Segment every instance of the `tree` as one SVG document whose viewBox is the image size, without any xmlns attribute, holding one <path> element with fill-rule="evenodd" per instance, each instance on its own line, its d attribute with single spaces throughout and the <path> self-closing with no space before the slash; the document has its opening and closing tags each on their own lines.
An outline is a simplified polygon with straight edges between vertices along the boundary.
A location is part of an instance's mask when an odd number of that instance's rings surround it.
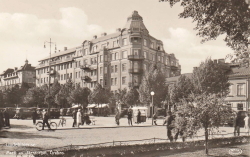
<svg viewBox="0 0 250 157">
<path fill-rule="evenodd" d="M 109 90 L 108 90 L 104 88 L 98 83 L 97 83 L 94 89 L 89 96 L 89 101 L 92 103 L 98 104 L 98 117 L 99 115 L 99 104 L 106 103 L 108 103 L 109 99 L 108 100 L 109 96 L 109 92 L 110 94 Z"/>
<path fill-rule="evenodd" d="M 177 106 L 177 114 L 182 114 L 182 117 L 186 117 L 185 118 L 184 124 L 183 121 L 177 121 L 176 120 L 175 125 L 183 130 L 185 134 L 185 136 L 191 136 L 195 134 L 196 134 L 199 129 L 204 129 L 205 131 L 205 153 L 208 154 L 208 141 L 209 129 L 216 129 L 219 127 L 222 117 L 228 116 L 227 108 L 223 107 L 224 99 L 224 98 L 219 97 L 215 94 L 208 94 L 204 93 L 200 94 L 193 94 L 193 93 L 189 95 L 189 99 L 182 99 L 182 105 Z"/>
<path fill-rule="evenodd" d="M 23 103 L 28 107 L 48 107 L 45 104 L 45 98 L 47 90 L 47 88 L 43 86 L 44 87 L 33 87 L 29 89 L 26 93 L 26 94 L 23 98 Z"/>
<path fill-rule="evenodd" d="M 197 93 L 217 94 L 218 96 L 223 97 L 227 96 L 229 89 L 230 83 L 229 83 L 226 69 L 224 69 L 222 64 L 213 62 L 211 59 L 207 59 L 206 61 L 201 63 L 199 67 L 194 69 L 192 79 L 194 86 L 194 92 Z"/>
<path fill-rule="evenodd" d="M 68 102 L 70 103 L 81 104 L 83 108 L 86 108 L 88 104 L 88 97 L 91 92 L 89 88 L 86 87 L 82 88 L 81 88 L 79 84 L 74 90 L 72 90 L 68 98 Z"/>
<path fill-rule="evenodd" d="M 139 101 L 139 93 L 137 89 L 133 88 L 131 88 L 127 93 L 125 96 L 125 103 L 131 105 L 129 106 L 137 104 Z"/>
<path fill-rule="evenodd" d="M 190 79 L 185 75 L 181 75 L 178 79 L 178 81 L 174 84 L 170 86 L 172 87 L 169 87 L 169 96 L 170 102 L 173 104 L 178 103 L 182 100 L 180 99 L 184 99 L 188 98 L 189 95 L 193 92 L 194 88 L 194 86 L 191 80 L 192 79 Z"/>
<path fill-rule="evenodd" d="M 2 91 L 0 89 L 0 107 L 3 108 L 4 108 L 4 95 Z"/>
<path fill-rule="evenodd" d="M 175 3 L 181 2 L 181 6 L 184 7 L 184 11 L 178 15 L 182 18 L 187 18 L 191 17 L 196 24 L 195 28 L 198 32 L 197 35 L 203 38 L 202 41 L 203 42 L 210 40 L 214 40 L 221 35 L 226 35 L 224 40 L 228 46 L 232 48 L 235 52 L 236 57 L 233 61 L 242 61 L 240 62 L 249 66 L 250 60 L 249 42 L 250 32 L 250 12 L 249 1 L 245 0 L 200 0 L 196 1 L 192 0 L 167 0 L 172 7 Z"/>
<path fill-rule="evenodd" d="M 151 97 L 150 92 L 153 91 L 154 91 L 155 95 L 154 96 L 154 103 L 156 106 L 160 106 L 161 104 L 161 102 L 165 101 L 168 89 L 167 88 L 166 82 L 165 80 L 165 76 L 160 69 L 156 66 L 152 66 L 149 71 L 149 72 L 144 75 L 142 81 L 142 82 L 139 88 L 139 98 L 142 103 L 149 104 L 151 103 Z"/>
</svg>

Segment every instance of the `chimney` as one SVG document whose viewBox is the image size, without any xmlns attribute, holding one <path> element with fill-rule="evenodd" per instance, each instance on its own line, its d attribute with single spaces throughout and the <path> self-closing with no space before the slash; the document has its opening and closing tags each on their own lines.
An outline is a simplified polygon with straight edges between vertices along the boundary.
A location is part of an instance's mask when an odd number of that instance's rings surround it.
<svg viewBox="0 0 250 157">
<path fill-rule="evenodd" d="M 214 63 L 217 63 L 217 60 L 215 58 Z"/>
<path fill-rule="evenodd" d="M 19 68 L 16 67 L 13 69 L 17 70 Z"/>
<path fill-rule="evenodd" d="M 67 47 L 64 47 L 64 51 L 68 50 L 67 49 Z"/>
<path fill-rule="evenodd" d="M 105 32 L 100 35 L 102 36 L 106 36 L 108 34 Z"/>
<path fill-rule="evenodd" d="M 218 63 L 225 63 L 225 59 L 218 59 Z"/>
<path fill-rule="evenodd" d="M 117 28 L 116 31 L 116 32 L 120 32 L 121 30 L 121 28 Z"/>
<path fill-rule="evenodd" d="M 97 35 L 95 35 L 94 34 L 93 39 L 96 39 L 97 37 Z"/>
</svg>

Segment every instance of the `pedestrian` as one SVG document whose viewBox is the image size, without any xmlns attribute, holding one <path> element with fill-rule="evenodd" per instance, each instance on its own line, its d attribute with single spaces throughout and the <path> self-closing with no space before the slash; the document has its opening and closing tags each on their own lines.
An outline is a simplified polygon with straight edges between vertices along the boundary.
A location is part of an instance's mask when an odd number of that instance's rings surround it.
<svg viewBox="0 0 250 157">
<path fill-rule="evenodd" d="M 244 127 L 246 131 L 246 134 L 249 134 L 249 117 L 247 112 L 246 115 L 244 119 Z"/>
<path fill-rule="evenodd" d="M 235 115 L 234 120 L 234 136 L 237 136 L 235 135 L 239 136 L 240 134 L 240 126 L 241 122 L 240 117 L 240 112 L 239 112 Z"/>
<path fill-rule="evenodd" d="M 167 132 L 167 136 L 171 143 L 172 141 L 173 143 L 172 129 L 173 131 L 174 125 L 173 124 L 174 118 L 171 112 L 172 111 L 168 111 L 168 115 L 167 115 L 165 120 L 164 121 L 163 125 L 167 124 L 166 125 Z"/>
<path fill-rule="evenodd" d="M 32 114 L 33 124 L 34 126 L 36 123 L 37 116 L 37 112 L 35 108 Z"/>
<path fill-rule="evenodd" d="M 116 110 L 115 121 L 117 125 L 121 124 L 119 122 L 120 117 L 120 113 L 118 109 L 116 109 L 117 111 Z"/>
<path fill-rule="evenodd" d="M 10 126 L 10 119 L 8 109 L 6 108 L 3 113 L 5 121 L 5 126 L 11 127 Z"/>
<path fill-rule="evenodd" d="M 157 125 L 156 120 L 157 122 L 157 116 L 156 112 L 153 116 L 153 121 L 155 125 Z"/>
<path fill-rule="evenodd" d="M 77 126 L 79 129 L 79 125 L 82 124 L 82 118 L 81 109 L 78 109 L 77 115 L 76 116 L 76 120 Z"/>
<path fill-rule="evenodd" d="M 132 121 L 132 113 L 133 115 L 132 110 L 130 107 L 128 110 L 128 118 L 127 116 L 128 120 L 128 124 L 132 126 L 133 126 Z"/>
<path fill-rule="evenodd" d="M 139 109 L 138 108 L 137 119 L 137 124 L 141 123 L 141 113 Z"/>
<path fill-rule="evenodd" d="M 176 117 L 174 119 L 174 125 L 176 132 L 174 138 L 175 141 L 177 141 L 179 134 L 182 138 L 182 141 L 185 142 L 186 136 L 184 129 L 185 130 L 187 126 L 187 121 L 182 113 L 178 113 Z"/>
<path fill-rule="evenodd" d="M 72 116 L 73 120 L 73 124 L 72 127 L 75 127 L 76 125 L 76 121 L 77 113 L 77 109 L 75 109 L 74 111 L 73 109 Z"/>
<path fill-rule="evenodd" d="M 49 116 L 46 109 L 44 109 L 43 112 L 42 116 L 43 122 L 42 130 L 44 130 L 45 123 L 47 125 L 48 129 L 51 129 L 50 126 L 49 122 L 48 124 Z"/>
</svg>

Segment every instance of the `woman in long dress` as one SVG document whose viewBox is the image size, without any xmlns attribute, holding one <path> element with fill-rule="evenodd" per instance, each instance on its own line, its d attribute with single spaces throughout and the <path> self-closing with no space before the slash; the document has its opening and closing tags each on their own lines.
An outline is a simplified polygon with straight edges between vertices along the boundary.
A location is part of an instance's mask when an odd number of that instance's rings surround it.
<svg viewBox="0 0 250 157">
<path fill-rule="evenodd" d="M 79 125 L 82 124 L 82 118 L 81 109 L 78 109 L 77 115 L 76 119 L 77 117 L 77 125 L 79 129 Z"/>
<path fill-rule="evenodd" d="M 246 114 L 246 115 L 244 119 L 245 124 L 244 125 L 245 131 L 246 129 L 246 134 L 249 134 L 249 117 L 247 113 Z"/>
</svg>

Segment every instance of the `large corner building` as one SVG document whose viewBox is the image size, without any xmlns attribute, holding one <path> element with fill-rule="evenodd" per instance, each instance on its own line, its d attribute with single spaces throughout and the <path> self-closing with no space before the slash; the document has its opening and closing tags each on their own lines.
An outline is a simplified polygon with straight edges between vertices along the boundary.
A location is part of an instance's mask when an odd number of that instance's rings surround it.
<svg viewBox="0 0 250 157">
<path fill-rule="evenodd" d="M 178 61 L 173 54 L 167 54 L 164 50 L 162 41 L 159 40 L 150 35 L 143 22 L 143 18 L 139 15 L 137 11 L 135 11 L 127 18 L 127 22 L 123 28 L 118 28 L 116 32 L 112 34 L 103 33 L 100 37 L 95 36 L 90 40 L 84 40 L 82 44 L 77 47 L 68 49 L 65 47 L 64 51 L 58 52 L 53 54 L 49 57 L 43 59 L 39 61 L 40 63 L 36 68 L 36 82 L 37 86 L 41 86 L 45 84 L 48 84 L 49 80 L 47 72 L 50 71 L 54 74 L 51 78 L 51 84 L 56 79 L 62 84 L 66 83 L 70 78 L 74 83 L 82 85 L 80 87 L 87 87 L 93 89 L 96 83 L 100 83 L 104 87 L 115 91 L 120 88 L 137 87 L 140 85 L 143 74 L 148 71 L 151 65 L 155 64 L 162 69 L 166 77 L 168 77 L 180 75 L 181 69 Z M 49 70 L 49 65 L 50 63 L 51 70 Z"/>
</svg>

